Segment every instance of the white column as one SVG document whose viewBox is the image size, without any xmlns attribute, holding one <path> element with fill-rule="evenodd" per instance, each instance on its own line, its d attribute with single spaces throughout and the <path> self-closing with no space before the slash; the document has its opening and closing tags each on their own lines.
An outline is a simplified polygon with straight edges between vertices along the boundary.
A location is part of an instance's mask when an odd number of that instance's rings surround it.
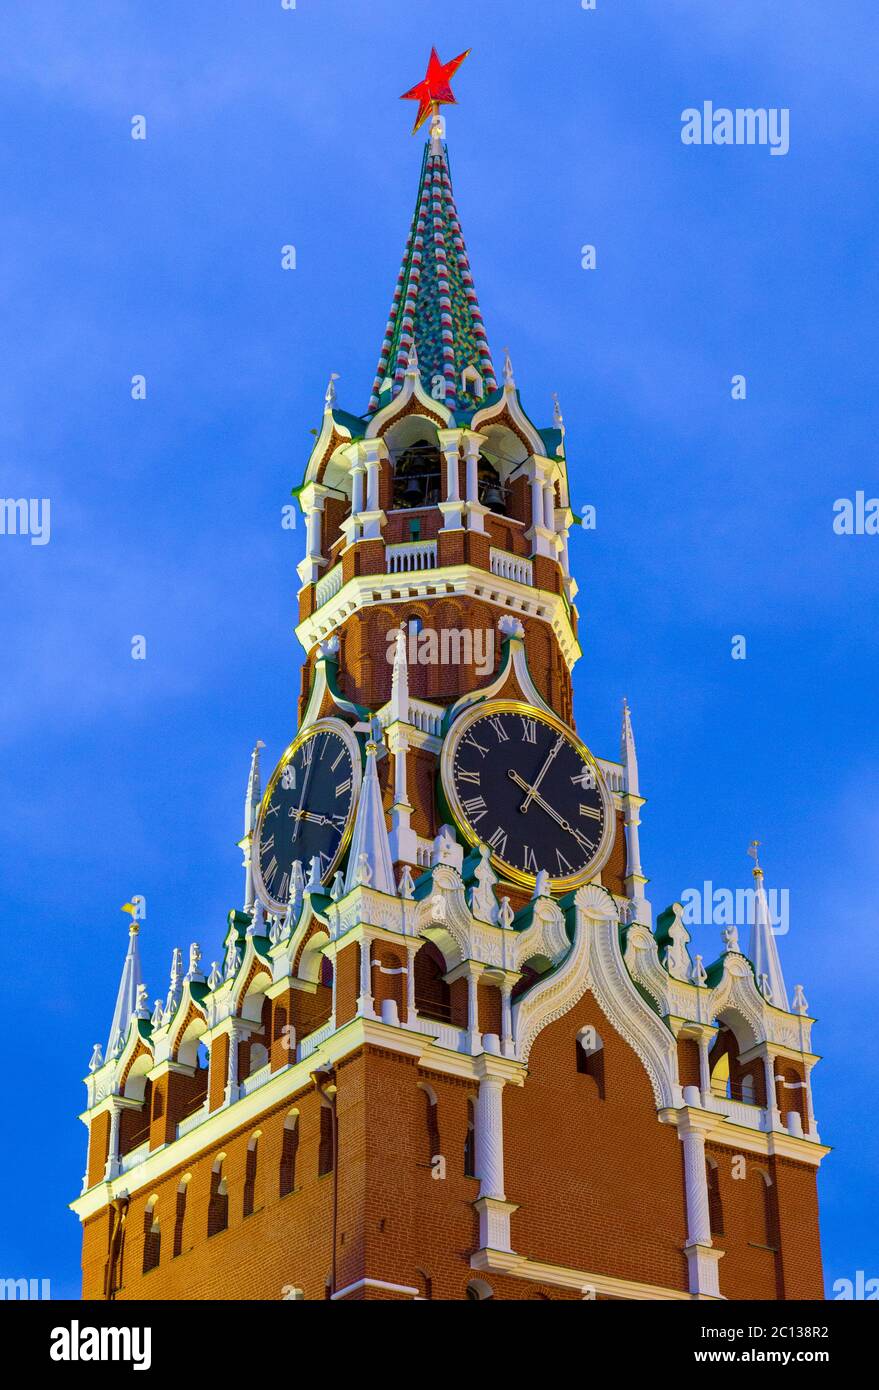
<svg viewBox="0 0 879 1390">
<path fill-rule="evenodd" d="M 379 481 L 380 465 L 377 457 L 372 456 L 367 458 L 367 488 L 366 511 L 375 512 L 379 510 Z"/>
<path fill-rule="evenodd" d="M 361 1016 L 369 1018 L 374 1017 L 374 1010 L 371 981 L 371 938 L 363 931 L 360 943 L 360 994 L 357 1002 L 358 1012 Z"/>
<path fill-rule="evenodd" d="M 108 1152 L 104 1176 L 105 1180 L 110 1180 L 119 1174 L 119 1150 L 121 1107 L 111 1101 Z"/>
<path fill-rule="evenodd" d="M 514 1042 L 512 1032 L 512 1014 L 511 997 L 513 986 L 512 980 L 505 978 L 501 984 L 502 1029 L 501 1046 L 503 1056 L 512 1057 L 514 1049 Z"/>
<path fill-rule="evenodd" d="M 781 1119 L 777 1103 L 777 1095 L 775 1081 L 775 1058 L 767 1051 L 764 1055 L 764 1064 L 767 1105 L 770 1122 L 770 1128 L 774 1129 L 781 1127 Z"/>
<path fill-rule="evenodd" d="M 678 1135 L 683 1147 L 687 1225 L 687 1243 L 683 1249 L 688 1261 L 690 1293 L 705 1297 L 720 1297 L 718 1264 L 723 1252 L 712 1247 L 709 1200 L 705 1156 L 705 1135 L 703 1125 L 706 1121 L 713 1126 L 714 1118 L 701 1113 L 684 1110 L 679 1113 Z"/>
<path fill-rule="evenodd" d="M 471 1050 L 475 1052 L 479 1050 L 480 1044 L 478 1002 L 478 983 L 484 967 L 469 961 L 467 978 L 468 988 L 468 1029 L 470 1037 Z"/>
<path fill-rule="evenodd" d="M 321 529 L 322 513 L 320 508 L 316 504 L 308 512 L 306 524 L 306 533 L 307 553 L 309 558 L 316 560 L 321 558 Z"/>
<path fill-rule="evenodd" d="M 444 457 L 446 477 L 445 496 L 438 506 L 444 517 L 444 529 L 460 529 L 462 525 L 462 507 L 459 484 L 459 448 L 461 437 L 461 430 L 440 430 L 438 434 L 439 444 Z"/>
<path fill-rule="evenodd" d="M 457 442 L 446 445 L 444 451 L 447 477 L 446 486 L 446 500 L 452 502 L 460 502 L 459 479 L 459 454 Z"/>
<path fill-rule="evenodd" d="M 700 1076 L 700 1088 L 704 1104 L 710 1093 L 710 1088 L 709 1049 L 708 1040 L 703 1033 L 698 1040 Z"/>
<path fill-rule="evenodd" d="M 684 1162 L 688 1234 L 688 1243 L 711 1246 L 711 1238 L 708 1191 L 705 1158 L 705 1138 L 699 1131 L 688 1130 L 681 1134 Z"/>
<path fill-rule="evenodd" d="M 229 1030 L 227 1081 L 225 1090 L 224 1103 L 229 1104 L 238 1099 L 238 1045 L 243 1036 L 243 1032 L 237 1024 L 233 1022 Z M 210 1052 L 213 1056 L 213 1045 Z"/>
<path fill-rule="evenodd" d="M 358 518 L 364 509 L 364 484 L 365 464 L 359 460 L 351 466 L 352 484 L 352 503 L 351 508 L 352 520 Z M 356 532 L 350 539 L 357 539 Z"/>
<path fill-rule="evenodd" d="M 406 764 L 407 752 L 407 744 L 404 735 L 398 739 L 396 751 L 394 755 L 394 772 L 395 804 L 400 805 L 408 805 L 407 792 L 407 768 Z"/>
<path fill-rule="evenodd" d="M 415 962 L 417 951 L 415 943 L 406 942 L 407 955 L 407 992 L 406 997 L 407 1023 L 411 1028 L 416 1015 L 415 992 Z"/>
<path fill-rule="evenodd" d="M 555 532 L 555 501 L 554 486 L 551 481 L 545 480 L 543 484 L 544 518 L 544 524 L 547 530 Z"/>
<path fill-rule="evenodd" d="M 504 1078 L 489 1074 L 480 1079 L 476 1113 L 476 1169 L 480 1182 L 480 1198 L 493 1198 L 505 1202 L 504 1181 L 504 1160 L 502 1099 L 504 1084 Z"/>
<path fill-rule="evenodd" d="M 531 480 L 532 526 L 535 531 L 543 525 L 543 489 L 540 475 L 536 473 Z"/>
<path fill-rule="evenodd" d="M 489 509 L 479 501 L 478 488 L 478 465 L 481 446 L 485 443 L 485 437 L 477 433 L 465 432 L 464 441 L 466 472 L 465 476 L 466 482 L 466 527 L 474 531 L 483 532 L 485 528 L 483 518 Z"/>
</svg>

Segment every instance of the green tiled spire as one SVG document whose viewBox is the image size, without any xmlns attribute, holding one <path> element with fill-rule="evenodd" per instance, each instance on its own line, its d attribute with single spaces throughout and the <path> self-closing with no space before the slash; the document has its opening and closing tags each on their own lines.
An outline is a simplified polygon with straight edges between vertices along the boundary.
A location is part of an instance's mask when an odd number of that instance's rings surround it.
<svg viewBox="0 0 879 1390">
<path fill-rule="evenodd" d="M 390 312 L 369 407 L 372 414 L 400 390 L 413 347 L 416 352 L 422 384 L 428 394 L 440 397 L 453 412 L 459 402 L 473 403 L 497 390 L 497 382 L 453 195 L 446 146 L 435 129 L 424 151 L 417 203 Z M 482 387 L 468 393 L 461 376 L 468 367 L 477 369 Z"/>
</svg>

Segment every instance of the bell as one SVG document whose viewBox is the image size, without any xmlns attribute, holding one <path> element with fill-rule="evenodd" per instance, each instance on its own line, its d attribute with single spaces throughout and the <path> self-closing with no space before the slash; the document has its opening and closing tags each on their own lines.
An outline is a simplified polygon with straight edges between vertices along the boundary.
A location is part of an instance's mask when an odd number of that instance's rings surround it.
<svg viewBox="0 0 879 1390">
<path fill-rule="evenodd" d="M 422 489 L 419 479 L 414 475 L 410 475 L 406 482 L 403 492 L 403 496 L 405 503 L 409 506 L 415 506 L 419 504 L 422 498 Z"/>
<path fill-rule="evenodd" d="M 484 494 L 484 505 L 488 506 L 490 510 L 495 510 L 503 507 L 504 501 L 503 493 L 499 484 L 492 482 L 486 486 Z"/>
</svg>

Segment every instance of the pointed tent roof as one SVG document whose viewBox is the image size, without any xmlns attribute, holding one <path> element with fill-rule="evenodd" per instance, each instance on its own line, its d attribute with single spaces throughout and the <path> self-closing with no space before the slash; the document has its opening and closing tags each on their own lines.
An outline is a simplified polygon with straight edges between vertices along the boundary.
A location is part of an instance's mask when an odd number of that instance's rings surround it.
<svg viewBox="0 0 879 1390">
<path fill-rule="evenodd" d="M 400 391 L 411 349 L 415 345 L 422 386 L 431 395 L 435 376 L 445 378 L 445 404 L 454 411 L 461 391 L 462 373 L 471 365 L 481 374 L 484 398 L 497 390 L 497 382 L 454 199 L 446 147 L 436 118 L 423 158 L 417 202 L 392 303 L 369 407 L 370 415 L 388 402 L 386 380 L 390 378 L 392 396 Z"/>
<path fill-rule="evenodd" d="M 106 1057 L 110 1057 L 120 1035 L 124 1037 L 127 1032 L 132 1013 L 136 1011 L 138 990 L 142 982 L 142 972 L 138 944 L 138 922 L 133 920 L 129 929 L 129 941 L 106 1050 Z"/>
<path fill-rule="evenodd" d="M 789 1004 L 767 898 L 764 886 L 762 870 L 757 863 L 753 871 L 756 894 L 754 917 L 750 936 L 749 957 L 753 965 L 758 986 L 763 991 L 764 978 L 768 982 L 770 1002 L 777 1007 L 789 1012 Z"/>
</svg>

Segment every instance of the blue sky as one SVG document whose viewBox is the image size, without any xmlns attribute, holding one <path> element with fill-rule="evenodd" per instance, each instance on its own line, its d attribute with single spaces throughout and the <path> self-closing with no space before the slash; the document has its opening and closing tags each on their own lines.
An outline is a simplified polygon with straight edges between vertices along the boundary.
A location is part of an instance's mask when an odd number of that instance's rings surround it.
<svg viewBox="0 0 879 1390">
<path fill-rule="evenodd" d="M 148 900 L 141 940 L 151 998 L 165 991 L 171 947 L 199 939 L 210 961 L 243 885 L 237 848 L 249 751 L 258 736 L 272 759 L 294 733 L 300 655 L 292 632 L 302 534 L 281 529 L 281 508 L 304 468 L 330 370 L 338 371 L 340 404 L 365 408 L 415 194 L 422 147 L 399 95 L 421 78 L 432 42 L 445 59 L 470 46 L 447 124 L 456 195 L 494 357 L 508 344 L 525 405 L 538 424 L 549 424 L 555 390 L 565 411 L 574 498 L 597 506 L 598 528 L 573 539 L 585 653 L 576 674 L 578 730 L 599 755 L 617 757 L 620 696 L 632 702 L 645 795 L 641 850 L 657 911 L 706 878 L 731 889 L 748 883 L 747 842 L 761 838 L 768 886 L 791 890 L 791 930 L 780 944 L 788 986 L 801 981 L 817 1018 L 815 1100 L 823 1138 L 836 1149 L 821 1172 L 822 1226 L 828 1279 L 879 1274 L 875 1201 L 877 1091 L 868 1057 L 875 992 L 879 850 L 876 614 L 879 537 L 834 535 L 833 501 L 876 493 L 876 7 L 872 0 L 738 0 L 734 6 L 686 0 L 508 3 L 300 0 L 294 12 L 274 0 L 40 3 L 0 15 L 0 260 L 3 306 L 0 436 L 4 496 L 51 498 L 51 543 L 0 536 L 3 666 L 0 778 L 5 836 L 0 895 L 6 950 L 0 1004 L 8 1059 L 3 1152 L 7 1195 L 0 1275 L 52 1278 L 55 1296 L 78 1294 L 79 1229 L 67 1208 L 86 1161 L 82 1079 L 94 1040 L 105 1041 L 126 943 L 120 904 L 136 892 Z M 682 146 L 680 112 L 709 98 L 717 105 L 789 107 L 792 149 Z M 718 927 L 696 938 L 708 960 L 720 950 Z M 747 375 L 747 400 L 731 401 L 732 374 Z M 283 244 L 296 244 L 297 271 L 280 270 Z M 580 269 L 582 244 L 597 246 L 597 270 Z M 130 140 L 132 115 L 147 116 L 147 140 Z M 131 401 L 129 381 L 147 375 L 147 400 Z M 132 635 L 147 637 L 147 660 L 130 659 Z M 747 660 L 731 660 L 733 635 L 746 636 Z"/>
</svg>

